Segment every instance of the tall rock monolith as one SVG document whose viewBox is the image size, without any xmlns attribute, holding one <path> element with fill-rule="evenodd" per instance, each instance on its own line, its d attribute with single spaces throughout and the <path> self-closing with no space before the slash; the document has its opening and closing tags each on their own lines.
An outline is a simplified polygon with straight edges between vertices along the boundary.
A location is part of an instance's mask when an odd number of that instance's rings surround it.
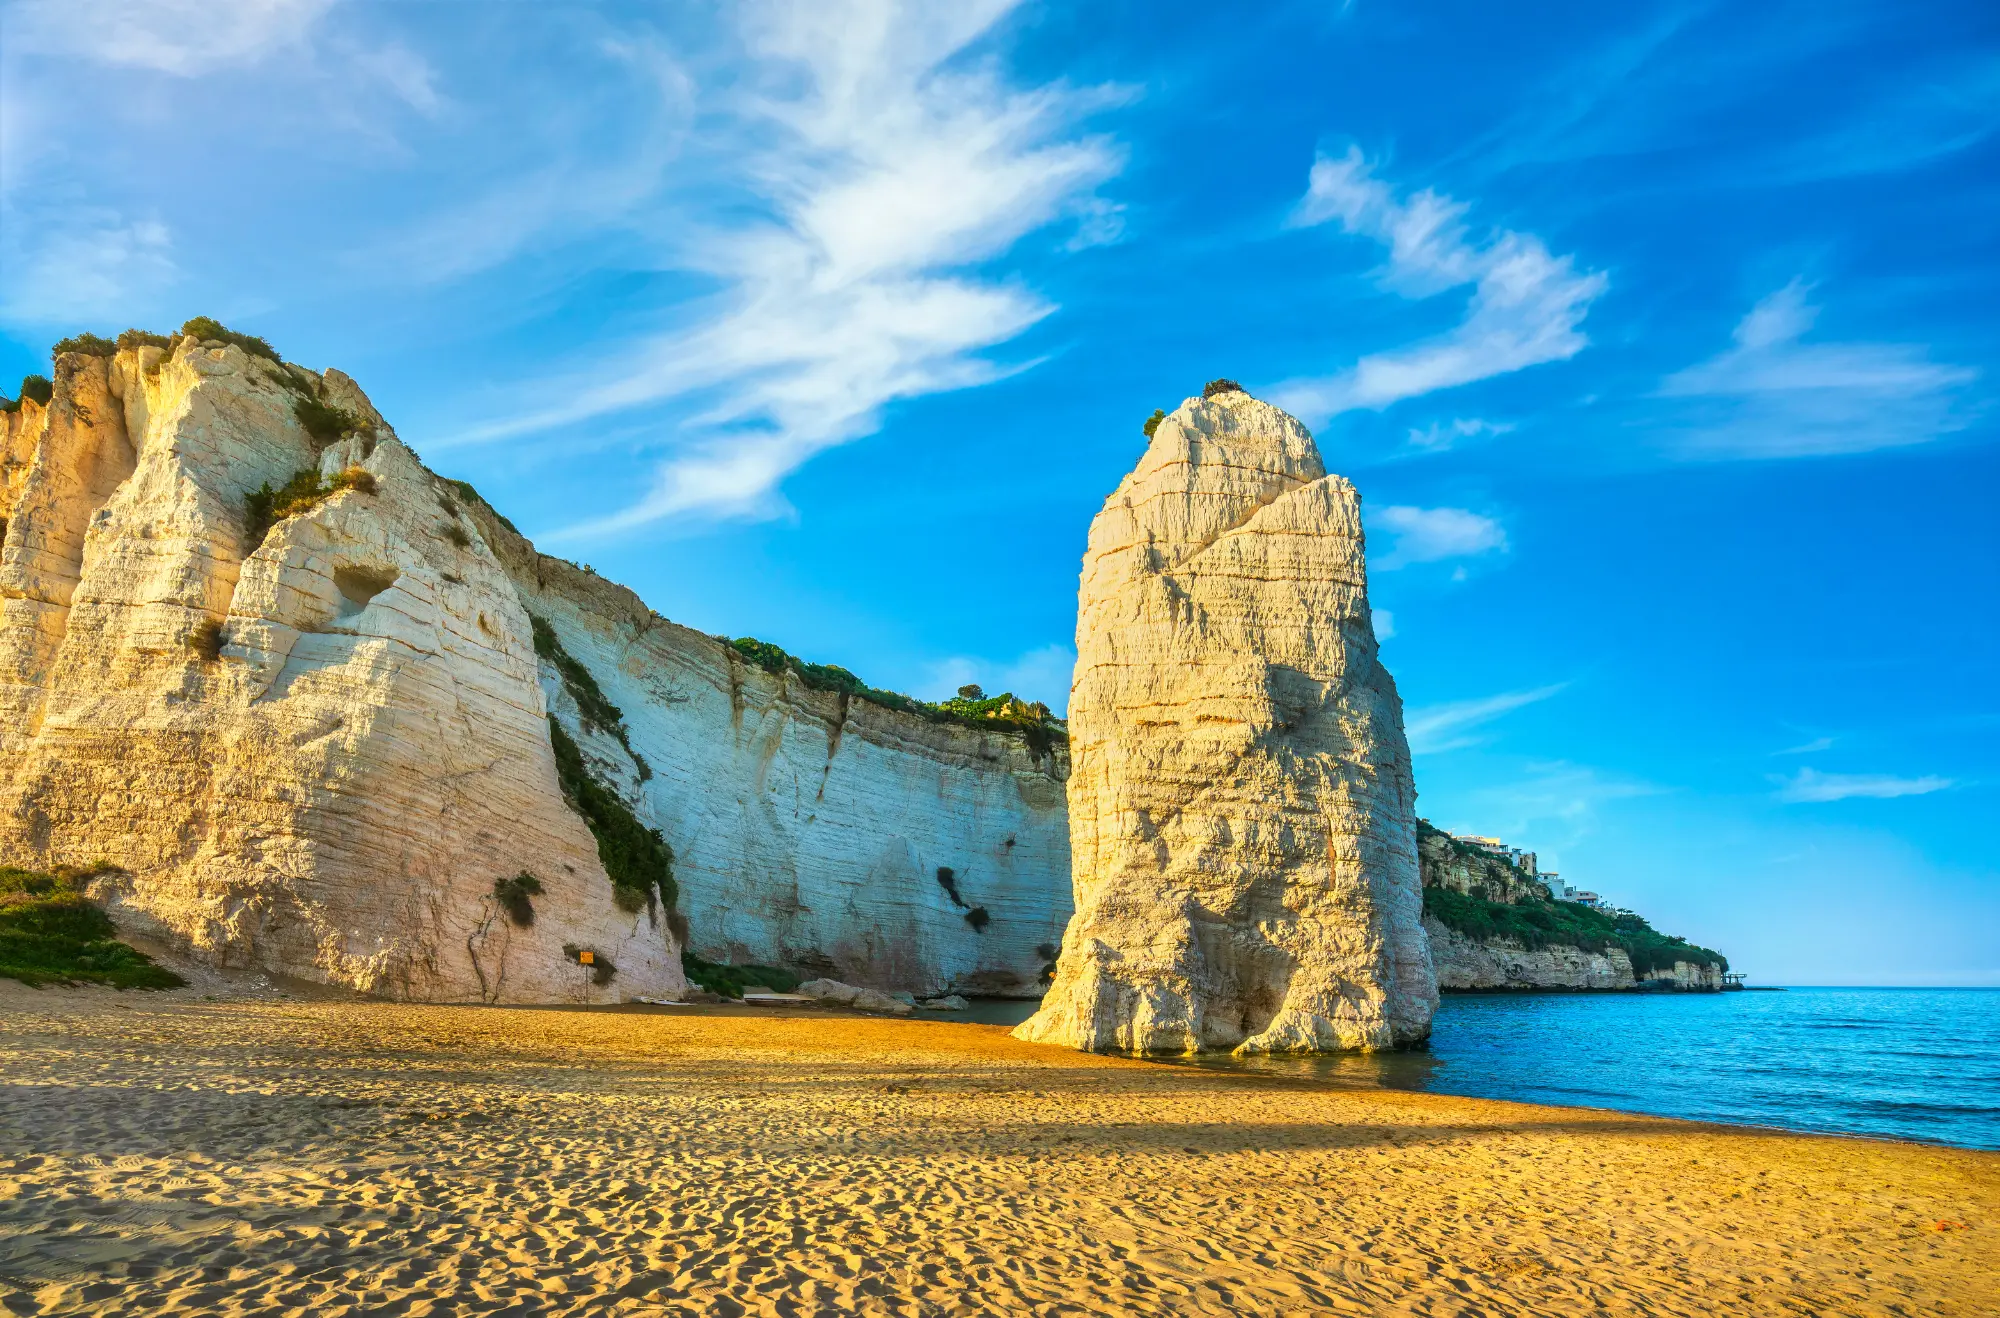
<svg viewBox="0 0 2000 1318">
<path fill-rule="evenodd" d="M 1397 689 L 1379 660 L 1369 609 L 1358 495 L 1345 478 L 1327 475 L 1310 433 L 1290 415 L 1233 388 L 1190 399 L 1158 425 L 1148 450 L 1093 521 L 1082 567 L 1068 788 L 1075 909 L 1044 1006 L 1016 1035 L 1088 1050 L 1140 1053 L 1333 1051 L 1411 1046 L 1426 1040 L 1438 997 L 1421 912 L 1412 773 Z"/>
</svg>

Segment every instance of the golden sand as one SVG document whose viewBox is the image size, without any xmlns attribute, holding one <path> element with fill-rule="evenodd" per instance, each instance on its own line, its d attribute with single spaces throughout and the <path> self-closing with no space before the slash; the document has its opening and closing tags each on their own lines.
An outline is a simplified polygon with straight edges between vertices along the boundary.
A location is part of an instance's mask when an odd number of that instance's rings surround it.
<svg viewBox="0 0 2000 1318">
<path fill-rule="evenodd" d="M 0 1304 L 17 1313 L 412 1314 L 590 1312 L 686 1314 L 1993 1314 L 2000 1305 L 2000 1156 L 1887 1142 L 1809 1137 L 1424 1094 L 1320 1088 L 1269 1078 L 1080 1055 L 1016 1042 L 998 1027 L 798 1012 L 475 1009 L 4 989 L 0 994 Z"/>
</svg>

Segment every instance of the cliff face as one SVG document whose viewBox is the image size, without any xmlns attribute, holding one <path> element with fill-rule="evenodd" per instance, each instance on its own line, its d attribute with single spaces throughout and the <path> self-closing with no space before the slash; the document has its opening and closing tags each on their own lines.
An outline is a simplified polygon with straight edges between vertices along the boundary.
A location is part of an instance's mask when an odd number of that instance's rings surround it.
<svg viewBox="0 0 2000 1318">
<path fill-rule="evenodd" d="M 552 685 L 553 708 L 603 775 L 673 846 L 689 947 L 709 960 L 786 966 L 806 974 L 891 990 L 1035 996 L 1068 916 L 1067 748 L 1059 743 L 1039 754 L 1018 734 L 936 722 L 862 699 L 808 687 L 792 669 L 775 674 L 745 660 L 731 645 L 652 615 L 631 592 L 535 551 L 489 518 L 486 524 L 527 607 L 545 620 L 624 714 L 631 749 L 583 724 L 566 695 Z M 652 773 L 642 781 L 634 751 Z"/>
<path fill-rule="evenodd" d="M 1069 794 L 1076 908 L 1050 995 L 1019 1037 L 1097 1050 L 1176 1053 L 1229 1047 L 1252 1052 L 1382 1048 L 1426 1039 L 1437 996 L 1421 918 L 1411 774 L 1395 686 L 1378 661 L 1368 611 L 1358 498 L 1349 482 L 1326 473 L 1308 432 L 1291 417 L 1237 390 L 1188 401 L 1158 425 L 1147 452 L 1094 519 L 1082 568 Z"/>
<path fill-rule="evenodd" d="M 1477 940 L 1455 932 L 1433 918 L 1426 918 L 1435 969 L 1441 990 L 1557 989 L 1588 990 L 1634 989 L 1637 985 L 1631 959 L 1621 948 L 1589 952 L 1574 946 L 1560 945 L 1531 950 L 1508 939 Z"/>
<path fill-rule="evenodd" d="M 97 882 L 120 916 L 213 958 L 406 998 L 502 1001 L 585 1000 L 681 990 L 678 951 L 658 910 L 618 910 L 591 834 L 558 793 L 527 617 L 504 572 L 475 532 L 441 509 L 441 483 L 422 468 L 347 378 L 285 367 L 232 345 L 183 339 L 174 347 L 60 356 L 49 406 L 26 402 L 7 419 L 8 517 L 0 584 L 0 861 L 37 867 L 107 861 L 123 870 Z M 252 524 L 245 498 L 262 487 L 303 492 L 349 469 L 346 485 L 263 532 Z M 525 870 L 543 885 L 532 924 L 517 927 L 494 899 L 494 885 Z M 356 423 L 345 434 L 317 441 L 300 423 L 302 398 Z M 596 971 L 563 952 L 564 944 L 591 952 Z"/>
<path fill-rule="evenodd" d="M 1538 947 L 1521 938 L 1490 932 L 1475 934 L 1451 927 L 1429 908 L 1434 902 L 1448 913 L 1465 909 L 1459 904 L 1430 899 L 1424 919 L 1438 984 L 1442 990 L 1623 990 L 1659 986 L 1690 990 L 1720 990 L 1724 968 L 1720 963 L 1680 960 L 1639 973 L 1625 948 L 1586 938 L 1587 947 L 1537 936 Z M 1419 853 L 1423 885 L 1427 893 L 1453 893 L 1480 903 L 1556 911 L 1548 886 L 1511 864 L 1420 823 Z M 1601 934 L 1617 933 L 1610 918 L 1597 917 Z"/>
<path fill-rule="evenodd" d="M 424 1000 L 561 1001 L 679 995 L 679 936 L 710 959 L 778 963 L 891 989 L 1034 992 L 1067 913 L 1063 748 L 1033 753 L 1020 736 L 939 724 L 748 667 L 730 647 L 652 616 L 629 592 L 538 553 L 478 501 L 424 469 L 347 377 L 284 366 L 230 343 L 180 343 L 59 357 L 54 398 L 4 415 L 0 455 L 0 864 L 115 864 L 96 886 L 121 918 L 215 960 Z M 612 885 L 592 833 L 561 785 L 548 715 L 564 727 L 596 785 L 676 852 L 680 910 Z M 623 712 L 623 741 L 580 706 L 559 665 L 538 654 L 532 612 Z M 527 871 L 542 885 L 527 925 L 512 921 L 494 886 Z M 265 533 L 245 499 L 262 488 L 303 497 Z"/>
<path fill-rule="evenodd" d="M 1463 843 L 1442 832 L 1419 823 L 1419 861 L 1423 887 L 1448 889 L 1466 895 L 1510 904 L 1526 900 L 1551 900 L 1548 887 L 1504 860 Z"/>
<path fill-rule="evenodd" d="M 1592 951 L 1564 944 L 1530 950 L 1512 939 L 1475 940 L 1450 929 L 1433 918 L 1426 919 L 1440 989 L 1458 991 L 1499 990 L 1583 990 L 1606 991 L 1661 987 L 1690 991 L 1719 991 L 1724 986 L 1720 964 L 1682 961 L 1637 975 L 1630 956 L 1620 947 Z"/>
</svg>

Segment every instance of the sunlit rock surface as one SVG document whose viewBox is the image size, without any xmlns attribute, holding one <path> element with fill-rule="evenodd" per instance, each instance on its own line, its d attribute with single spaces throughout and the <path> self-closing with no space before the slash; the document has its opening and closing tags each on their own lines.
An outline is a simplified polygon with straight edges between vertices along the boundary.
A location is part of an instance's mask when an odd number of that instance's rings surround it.
<svg viewBox="0 0 2000 1318">
<path fill-rule="evenodd" d="M 97 881 L 123 921 L 162 933 L 221 964 L 249 965 L 402 998 L 507 1001 L 589 1000 L 681 990 L 679 955 L 660 910 L 617 910 L 591 834 L 559 794 L 527 616 L 508 578 L 472 526 L 444 510 L 445 484 L 422 468 L 344 375 L 315 376 L 225 345 L 179 344 L 58 357 L 54 398 L 7 417 L 8 521 L 0 579 L 0 861 L 28 865 L 111 863 L 123 871 Z M 327 477 L 353 467 L 367 475 L 252 542 L 244 496 L 312 468 Z M 309 437 L 293 411 L 302 396 L 345 408 L 366 426 L 326 444 Z M 493 885 L 526 869 L 544 886 L 532 925 L 515 926 L 496 905 Z M 603 986 L 563 946 L 587 948 L 618 972 Z"/>
<path fill-rule="evenodd" d="M 745 663 L 728 644 L 663 621 L 623 588 L 539 553 L 473 494 L 426 471 L 346 376 L 285 367 L 232 345 L 182 342 L 58 358 L 55 397 L 0 417 L 0 864 L 118 866 L 96 884 L 123 923 L 161 934 L 206 957 L 408 999 L 598 1002 L 681 993 L 680 940 L 711 960 L 778 964 L 871 988 L 1034 994 L 1068 914 L 1064 747 L 1030 748 L 1020 735 L 958 726 L 817 690 Z M 675 850 L 679 906 L 620 909 L 590 832 L 558 787 L 548 715 L 566 727 L 595 777 Z M 373 487 L 340 490 L 252 542 L 244 496 L 305 470 L 366 472 Z M 541 616 L 623 712 L 624 743 L 582 715 L 557 670 L 535 653 L 530 613 Z M 295 414 L 301 396 L 344 409 L 365 424 L 329 444 L 313 439 Z M 509 920 L 493 886 L 526 870 L 542 884 L 531 925 Z"/>
<path fill-rule="evenodd" d="M 1094 519 L 1082 568 L 1069 787 L 1075 916 L 1067 930 L 1051 994 L 1018 1036 L 1093 1050 L 1179 1053 L 1213 1049 L 1277 1052 L 1388 1048 L 1426 1040 L 1437 995 L 1421 915 L 1411 770 L 1395 685 L 1380 663 L 1370 621 L 1358 497 L 1346 479 L 1327 475 L 1309 433 L 1292 417 L 1237 390 L 1187 402 L 1160 423 L 1145 454 Z"/>
</svg>

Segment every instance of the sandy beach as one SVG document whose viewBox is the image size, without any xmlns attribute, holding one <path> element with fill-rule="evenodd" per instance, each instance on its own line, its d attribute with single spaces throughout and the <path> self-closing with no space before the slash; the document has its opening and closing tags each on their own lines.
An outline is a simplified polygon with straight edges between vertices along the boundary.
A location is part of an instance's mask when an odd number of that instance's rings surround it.
<svg viewBox="0 0 2000 1318">
<path fill-rule="evenodd" d="M 1865 1140 L 1822 1138 L 1413 1093 L 1309 1087 L 1299 1082 L 1091 1056 L 1017 1043 L 997 1026 L 746 1008 L 563 1010 L 441 1008 L 344 1001 L 28 989 L 0 983 L 0 1300 L 12 1314 L 399 1314 L 589 1312 L 681 1314 L 1985 1314 L 2000 1291 L 2000 1155 Z"/>
</svg>

